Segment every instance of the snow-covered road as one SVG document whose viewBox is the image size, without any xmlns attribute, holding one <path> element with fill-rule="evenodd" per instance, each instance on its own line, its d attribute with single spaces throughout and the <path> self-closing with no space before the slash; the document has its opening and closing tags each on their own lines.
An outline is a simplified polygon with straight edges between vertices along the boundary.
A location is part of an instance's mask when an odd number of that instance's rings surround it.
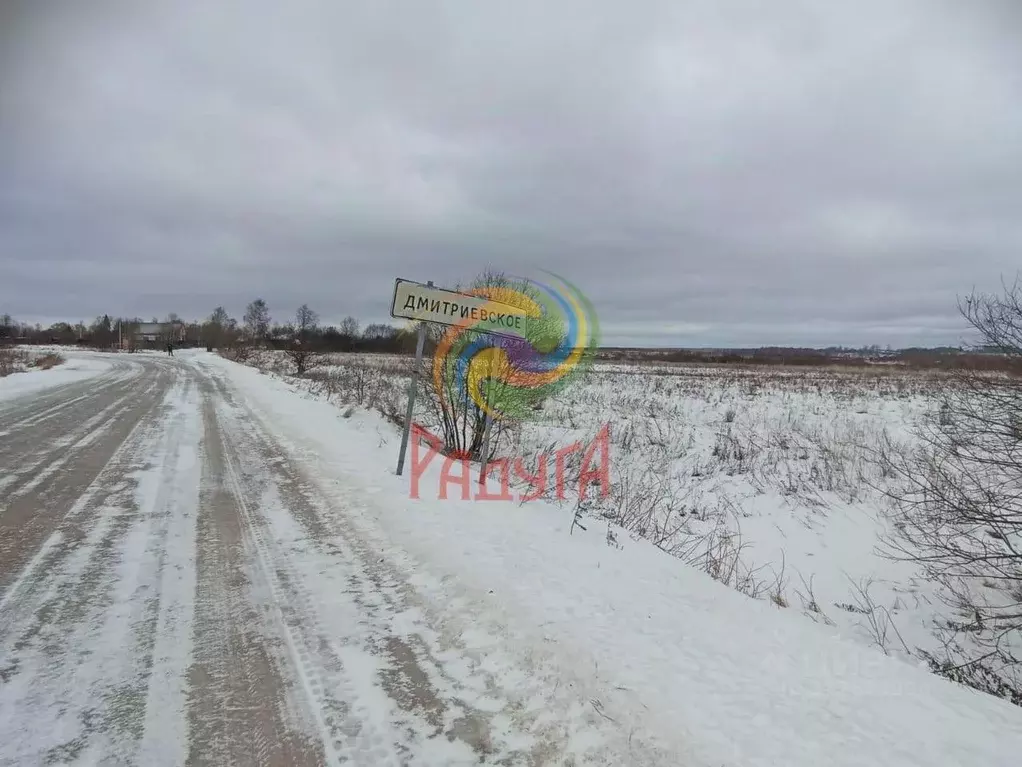
<svg viewBox="0 0 1022 767">
<path fill-rule="evenodd" d="M 582 711 L 567 679 L 563 689 L 500 656 L 500 649 L 468 650 L 463 642 L 473 617 L 458 625 L 439 611 L 394 562 L 355 531 L 336 502 L 331 503 L 218 369 L 194 358 L 121 357 L 101 376 L 0 404 L 0 708 L 0 764 L 275 765 L 570 764 L 569 752 L 620 765 L 626 736 L 592 710 Z M 656 763 L 660 758 L 635 741 L 627 746 L 636 763 Z"/>
</svg>

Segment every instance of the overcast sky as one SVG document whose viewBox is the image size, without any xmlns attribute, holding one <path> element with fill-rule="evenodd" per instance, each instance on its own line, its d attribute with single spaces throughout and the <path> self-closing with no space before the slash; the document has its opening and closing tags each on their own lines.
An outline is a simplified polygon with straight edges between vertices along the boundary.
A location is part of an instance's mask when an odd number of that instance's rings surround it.
<svg viewBox="0 0 1022 767">
<path fill-rule="evenodd" d="M 609 344 L 667 345 L 942 344 L 963 339 L 955 299 L 973 287 L 994 288 L 1022 265 L 1022 8 L 1010 0 L 706 1 L 620 2 L 605 0 L 482 2 L 381 1 L 93 2 L 3 0 L 0 13 L 0 311 L 28 321 L 90 320 L 99 314 L 204 317 L 220 303 L 239 318 L 248 300 L 261 295 L 281 321 L 305 301 L 330 322 L 352 313 L 365 322 L 386 320 L 395 276 L 454 286 L 489 265 L 528 277 L 548 268 L 572 281 L 593 300 Z"/>
</svg>

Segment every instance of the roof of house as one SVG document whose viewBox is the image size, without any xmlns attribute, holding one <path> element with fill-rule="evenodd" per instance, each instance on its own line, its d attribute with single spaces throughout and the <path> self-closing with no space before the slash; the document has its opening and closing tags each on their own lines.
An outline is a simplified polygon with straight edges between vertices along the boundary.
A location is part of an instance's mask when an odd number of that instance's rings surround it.
<svg viewBox="0 0 1022 767">
<path fill-rule="evenodd" d="M 136 332 L 141 335 L 156 335 L 171 332 L 182 327 L 183 323 L 140 323 Z"/>
</svg>

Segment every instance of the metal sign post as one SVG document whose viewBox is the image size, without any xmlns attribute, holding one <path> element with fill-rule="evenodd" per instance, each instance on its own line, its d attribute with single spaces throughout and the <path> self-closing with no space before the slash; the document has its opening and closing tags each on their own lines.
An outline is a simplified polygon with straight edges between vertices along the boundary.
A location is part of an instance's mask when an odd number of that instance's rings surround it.
<svg viewBox="0 0 1022 767">
<path fill-rule="evenodd" d="M 424 348 L 426 325 L 425 321 L 420 321 L 418 329 L 415 361 L 409 384 L 407 409 L 396 473 L 398 477 L 402 475 L 414 411 L 414 405 Z M 432 287 L 433 283 L 429 281 L 427 286 Z"/>
<path fill-rule="evenodd" d="M 485 417 L 480 473 L 479 476 L 479 484 L 484 486 L 489 454 L 489 448 L 492 419 L 488 410 Z"/>
</svg>

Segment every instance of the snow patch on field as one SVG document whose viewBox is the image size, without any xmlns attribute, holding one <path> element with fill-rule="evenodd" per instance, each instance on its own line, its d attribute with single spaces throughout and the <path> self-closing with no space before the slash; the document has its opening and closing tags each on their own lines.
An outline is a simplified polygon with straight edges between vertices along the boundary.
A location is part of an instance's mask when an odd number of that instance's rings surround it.
<svg viewBox="0 0 1022 767">
<path fill-rule="evenodd" d="M 97 354 L 80 352 L 67 355 L 68 359 L 61 365 L 45 370 L 30 370 L 0 377 L 0 401 L 4 401 L 32 395 L 60 386 L 79 382 L 102 374 L 110 369 L 111 362 Z"/>
</svg>

